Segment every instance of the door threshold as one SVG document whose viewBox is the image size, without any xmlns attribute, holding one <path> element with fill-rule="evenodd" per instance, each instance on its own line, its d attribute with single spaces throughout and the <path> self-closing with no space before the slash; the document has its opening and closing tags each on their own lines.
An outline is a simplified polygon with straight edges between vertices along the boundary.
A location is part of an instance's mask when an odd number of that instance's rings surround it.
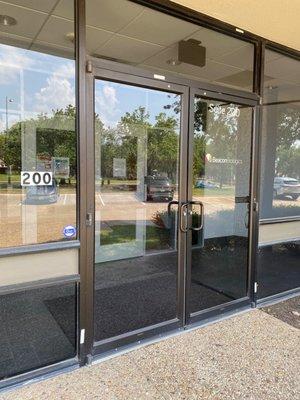
<svg viewBox="0 0 300 400">
<path fill-rule="evenodd" d="M 273 295 L 257 300 L 257 306 L 255 307 L 260 308 L 273 305 L 290 299 L 296 297 L 300 295 L 300 288 L 295 288 L 297 289 L 293 289 L 277 294 Z"/>
<path fill-rule="evenodd" d="M 155 344 L 164 340 L 184 334 L 188 333 L 197 329 L 205 327 L 228 319 L 234 316 L 240 315 L 254 310 L 250 303 L 244 306 L 237 310 L 229 310 L 220 316 L 210 317 L 201 321 L 198 321 L 184 327 L 179 328 L 171 330 L 167 332 L 136 342 L 126 345 L 120 347 L 97 355 L 91 356 L 91 365 L 95 365 L 139 349 L 149 345 Z"/>
</svg>

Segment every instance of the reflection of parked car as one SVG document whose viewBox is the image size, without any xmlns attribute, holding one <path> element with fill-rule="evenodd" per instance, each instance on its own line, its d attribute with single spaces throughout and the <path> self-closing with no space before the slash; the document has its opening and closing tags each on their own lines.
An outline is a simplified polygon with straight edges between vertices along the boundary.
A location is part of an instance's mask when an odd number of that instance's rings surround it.
<svg viewBox="0 0 300 400">
<path fill-rule="evenodd" d="M 167 177 L 153 176 L 148 176 L 146 177 L 145 178 L 145 182 L 147 189 L 147 200 L 157 199 L 171 201 L 173 200 L 174 192 L 174 190 L 170 181 Z"/>
<path fill-rule="evenodd" d="M 31 186 L 27 188 L 26 195 L 26 203 L 31 204 L 44 204 L 55 203 L 58 201 L 59 195 L 59 188 L 54 178 L 53 181 L 52 185 L 46 186 L 47 185 L 39 186 Z"/>
<path fill-rule="evenodd" d="M 204 179 L 200 179 L 196 181 L 195 188 L 206 188 L 213 189 L 218 188 L 218 186 L 212 182 L 208 181 Z"/>
<path fill-rule="evenodd" d="M 280 196 L 290 196 L 293 200 L 297 200 L 300 195 L 300 184 L 298 180 L 293 178 L 285 177 L 277 177 L 274 179 L 273 194 L 274 198 Z"/>
</svg>

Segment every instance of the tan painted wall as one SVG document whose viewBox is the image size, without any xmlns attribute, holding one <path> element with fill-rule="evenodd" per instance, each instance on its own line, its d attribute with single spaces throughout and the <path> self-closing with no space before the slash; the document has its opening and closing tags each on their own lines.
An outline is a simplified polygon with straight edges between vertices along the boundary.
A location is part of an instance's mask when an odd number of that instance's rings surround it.
<svg viewBox="0 0 300 400">
<path fill-rule="evenodd" d="M 0 287 L 46 279 L 56 278 L 71 275 L 78 274 L 78 249 L 67 249 L 65 250 L 55 251 L 7 257 L 0 258 Z"/>
<path fill-rule="evenodd" d="M 267 224 L 259 226 L 259 244 L 270 244 L 276 242 L 294 240 L 300 237 L 300 221 L 293 221 L 291 222 L 285 222 L 274 224 Z"/>
<path fill-rule="evenodd" d="M 175 2 L 213 17 L 268 39 L 295 49 L 300 50 L 300 0 L 173 0 Z"/>
</svg>

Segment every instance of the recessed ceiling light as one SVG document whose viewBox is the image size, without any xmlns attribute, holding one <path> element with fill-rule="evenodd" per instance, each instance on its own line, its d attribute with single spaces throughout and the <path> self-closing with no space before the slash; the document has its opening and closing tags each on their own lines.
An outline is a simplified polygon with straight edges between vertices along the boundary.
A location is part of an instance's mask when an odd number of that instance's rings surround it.
<svg viewBox="0 0 300 400">
<path fill-rule="evenodd" d="M 17 20 L 14 18 L 10 16 L 6 15 L 0 15 L 0 25 L 5 26 L 12 26 L 17 24 Z"/>
<path fill-rule="evenodd" d="M 75 36 L 74 32 L 70 32 L 66 34 L 65 37 L 66 39 L 72 43 L 74 43 L 75 37 Z"/>
<path fill-rule="evenodd" d="M 175 59 L 169 59 L 171 60 L 167 60 L 167 64 L 174 66 L 180 65 L 181 63 L 181 62 Z"/>
</svg>

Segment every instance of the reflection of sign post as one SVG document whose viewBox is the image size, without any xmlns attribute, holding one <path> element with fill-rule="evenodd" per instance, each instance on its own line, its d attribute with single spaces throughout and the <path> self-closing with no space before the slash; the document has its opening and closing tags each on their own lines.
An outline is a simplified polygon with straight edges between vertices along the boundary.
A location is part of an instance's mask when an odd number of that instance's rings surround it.
<svg viewBox="0 0 300 400">
<path fill-rule="evenodd" d="M 124 158 L 113 158 L 113 177 L 125 178 L 126 176 L 126 159 Z"/>
<path fill-rule="evenodd" d="M 69 158 L 65 157 L 53 157 L 52 160 L 53 165 L 53 169 L 54 177 L 57 178 L 63 178 L 68 179 L 70 174 L 70 165 Z"/>
</svg>

